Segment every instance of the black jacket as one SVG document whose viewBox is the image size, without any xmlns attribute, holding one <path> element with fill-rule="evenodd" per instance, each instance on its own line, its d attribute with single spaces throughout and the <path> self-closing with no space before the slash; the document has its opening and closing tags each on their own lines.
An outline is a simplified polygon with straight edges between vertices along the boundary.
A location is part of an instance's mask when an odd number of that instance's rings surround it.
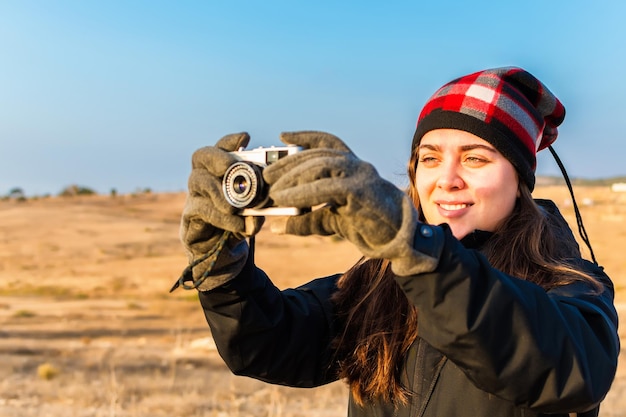
<svg viewBox="0 0 626 417">
<path fill-rule="evenodd" d="M 403 382 L 413 393 L 408 406 L 395 409 L 391 404 L 370 404 L 363 408 L 350 401 L 348 416 L 515 416 L 566 415 L 575 411 L 581 416 L 597 416 L 599 404 L 606 394 L 615 375 L 619 350 L 616 313 L 613 303 L 613 285 L 601 268 L 581 259 L 580 268 L 596 276 L 604 288 L 600 294 L 583 281 L 546 291 L 537 285 L 507 275 L 493 268 L 478 250 L 465 247 L 445 227 L 434 227 L 436 241 L 426 242 L 425 251 L 439 245 L 442 255 L 438 269 L 431 273 L 396 279 L 410 301 L 419 308 L 419 336 L 410 350 L 404 367 Z M 250 376 L 267 382 L 298 387 L 314 387 L 337 380 L 333 366 L 330 342 L 339 331 L 330 298 L 340 274 L 319 279 L 295 289 L 279 291 L 263 272 L 255 267 L 251 255 L 244 270 L 237 278 L 211 291 L 200 293 L 200 300 L 221 356 L 235 374 Z M 473 246 L 472 239 L 463 239 L 467 246 Z"/>
</svg>

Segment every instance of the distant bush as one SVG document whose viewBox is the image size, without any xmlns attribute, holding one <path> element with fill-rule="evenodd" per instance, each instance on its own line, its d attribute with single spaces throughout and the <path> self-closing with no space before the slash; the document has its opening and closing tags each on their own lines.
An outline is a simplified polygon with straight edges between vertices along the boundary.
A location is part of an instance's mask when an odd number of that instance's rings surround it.
<svg viewBox="0 0 626 417">
<path fill-rule="evenodd" d="M 25 193 L 23 189 L 19 187 L 13 187 L 9 192 L 8 197 L 17 199 L 25 197 Z"/>
<path fill-rule="evenodd" d="M 37 369 L 37 373 L 39 377 L 40 378 L 46 380 L 50 380 L 54 378 L 59 374 L 59 370 L 54 366 L 49 363 L 44 363 L 40 365 L 39 365 Z"/>
<path fill-rule="evenodd" d="M 140 195 L 148 195 L 152 193 L 152 189 L 150 187 L 146 187 L 142 188 L 141 187 L 137 187 L 134 192 L 131 193 L 131 196 L 136 197 Z"/>
<path fill-rule="evenodd" d="M 13 187 L 6 196 L 2 196 L 4 201 L 10 200 L 14 200 L 20 202 L 27 201 L 26 196 L 24 190 L 20 187 Z"/>
<path fill-rule="evenodd" d="M 59 196 L 67 197 L 85 195 L 91 195 L 98 194 L 92 189 L 87 187 L 76 185 L 76 184 L 65 187 L 59 194 Z"/>
<path fill-rule="evenodd" d="M 13 317 L 20 318 L 31 318 L 36 316 L 36 313 L 35 313 L 30 310 L 17 310 L 13 315 Z"/>
</svg>

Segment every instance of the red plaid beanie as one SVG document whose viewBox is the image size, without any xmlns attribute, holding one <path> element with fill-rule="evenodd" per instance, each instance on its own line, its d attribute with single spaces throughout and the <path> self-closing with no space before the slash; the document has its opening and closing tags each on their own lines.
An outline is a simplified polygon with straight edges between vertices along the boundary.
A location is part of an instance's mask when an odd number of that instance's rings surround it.
<svg viewBox="0 0 626 417">
<path fill-rule="evenodd" d="M 428 101 L 420 113 L 412 145 L 412 152 L 418 146 L 424 134 L 434 129 L 459 129 L 476 135 L 490 143 L 514 165 L 523 181 L 533 190 L 535 183 L 536 153 L 552 144 L 557 138 L 557 128 L 565 118 L 565 109 L 558 99 L 535 77 L 521 68 L 506 67 L 485 70 L 458 78 L 441 87 Z"/>
</svg>

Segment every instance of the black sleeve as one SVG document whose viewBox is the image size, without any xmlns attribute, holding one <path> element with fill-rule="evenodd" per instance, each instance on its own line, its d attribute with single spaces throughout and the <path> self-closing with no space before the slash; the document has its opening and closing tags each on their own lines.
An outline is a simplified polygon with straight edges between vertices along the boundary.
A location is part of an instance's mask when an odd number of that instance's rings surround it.
<svg viewBox="0 0 626 417">
<path fill-rule="evenodd" d="M 519 405 L 543 412 L 585 411 L 597 406 L 607 393 L 616 372 L 619 343 L 617 331 L 618 318 L 613 304 L 614 292 L 612 283 L 601 268 L 581 259 L 581 268 L 596 276 L 603 289 L 598 293 L 591 284 L 580 281 L 547 291 L 532 283 L 509 276 L 491 267 L 486 258 L 476 251 L 464 248 L 452 235 L 446 226 L 433 227 L 443 245 L 440 264 L 435 272 L 409 277 L 396 277 L 397 281 L 409 299 L 418 308 L 420 336 L 459 366 L 478 388 Z"/>
<path fill-rule="evenodd" d="M 337 379 L 331 366 L 332 354 L 330 343 L 333 337 L 333 312 L 330 297 L 336 288 L 336 281 L 339 275 L 319 279 L 297 288 L 281 291 L 274 286 L 263 271 L 255 267 L 251 257 L 240 275 L 228 283 L 211 291 L 199 293 L 200 301 L 220 354 L 234 374 L 253 377 L 267 382 L 297 387 L 313 387 L 328 383 Z"/>
</svg>

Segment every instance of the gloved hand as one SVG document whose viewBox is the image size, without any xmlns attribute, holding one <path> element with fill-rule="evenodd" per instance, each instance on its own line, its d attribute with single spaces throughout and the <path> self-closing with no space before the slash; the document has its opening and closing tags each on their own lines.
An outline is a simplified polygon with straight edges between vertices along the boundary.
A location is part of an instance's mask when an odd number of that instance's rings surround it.
<svg viewBox="0 0 626 417">
<path fill-rule="evenodd" d="M 247 258 L 249 247 L 244 237 L 258 233 L 264 221 L 264 217 L 243 217 L 236 214 L 237 209 L 231 206 L 224 197 L 222 187 L 222 178 L 225 172 L 237 159 L 229 153 L 247 145 L 250 138 L 246 132 L 224 136 L 213 146 L 200 148 L 192 155 L 192 170 L 188 183 L 188 194 L 182 216 L 180 231 L 180 236 L 191 263 L 215 248 L 225 230 L 233 233 L 226 242 L 209 276 L 197 289 L 204 291 L 212 289 L 228 281 L 241 272 Z M 210 258 L 193 267 L 193 277 L 195 281 L 204 274 L 210 262 Z"/>
<path fill-rule="evenodd" d="M 270 196 L 278 206 L 312 207 L 322 204 L 327 205 L 302 215 L 287 218 L 284 228 L 285 233 L 299 235 L 317 234 L 322 235 L 338 234 L 353 243 L 364 255 L 374 258 L 390 259 L 394 274 L 403 276 L 432 271 L 437 267 L 438 258 L 418 252 L 413 247 L 414 237 L 418 223 L 416 209 L 406 194 L 391 183 L 381 178 L 373 166 L 358 159 L 342 141 L 333 135 L 322 132 L 290 132 L 281 134 L 281 140 L 287 144 L 299 145 L 306 150 L 277 161 L 264 170 L 264 178 L 270 185 Z"/>
</svg>

